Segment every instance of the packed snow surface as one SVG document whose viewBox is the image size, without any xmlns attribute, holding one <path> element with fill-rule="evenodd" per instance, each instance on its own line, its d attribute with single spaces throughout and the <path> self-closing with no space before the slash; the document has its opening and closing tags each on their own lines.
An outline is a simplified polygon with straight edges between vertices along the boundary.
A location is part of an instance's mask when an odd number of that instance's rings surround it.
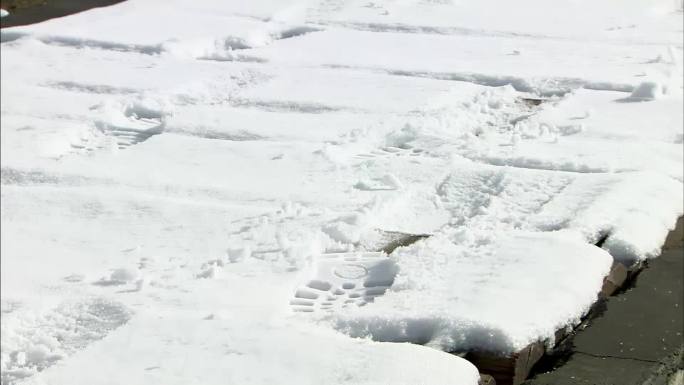
<svg viewBox="0 0 684 385">
<path fill-rule="evenodd" d="M 596 300 L 604 278 L 615 261 L 626 265 L 657 256 L 667 233 L 683 212 L 682 9 L 679 1 L 579 1 L 277 0 L 231 1 L 133 0 L 34 25 L 2 30 L 0 161 L 1 202 L 2 384 L 450 384 L 475 385 L 479 377 L 474 365 L 450 353 L 474 350 L 508 354 L 536 341 L 552 343 L 555 330 L 575 324 Z"/>
</svg>

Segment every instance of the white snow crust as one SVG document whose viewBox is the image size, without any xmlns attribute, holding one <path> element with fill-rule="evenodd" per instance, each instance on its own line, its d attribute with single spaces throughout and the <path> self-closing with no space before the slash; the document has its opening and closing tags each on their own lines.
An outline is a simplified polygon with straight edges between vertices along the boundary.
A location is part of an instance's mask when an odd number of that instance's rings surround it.
<svg viewBox="0 0 684 385">
<path fill-rule="evenodd" d="M 443 352 L 485 351 L 506 355 L 539 340 L 552 344 L 555 330 L 576 324 L 596 300 L 604 278 L 615 261 L 628 265 L 657 256 L 668 232 L 683 213 L 682 4 L 671 1 L 592 1 L 280 0 L 133 0 L 33 25 L 2 30 L 0 127 L 2 384 L 427 384 L 477 385 L 478 370 L 466 360 Z M 419 241 L 386 254 L 380 250 L 401 234 L 421 235 Z"/>
</svg>

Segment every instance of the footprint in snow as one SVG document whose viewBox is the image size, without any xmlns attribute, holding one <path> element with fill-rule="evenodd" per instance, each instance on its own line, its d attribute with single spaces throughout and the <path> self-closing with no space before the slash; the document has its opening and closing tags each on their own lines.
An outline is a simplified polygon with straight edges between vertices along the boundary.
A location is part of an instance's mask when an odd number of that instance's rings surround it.
<svg viewBox="0 0 684 385">
<path fill-rule="evenodd" d="M 95 125 L 104 134 L 113 139 L 116 145 L 120 149 L 124 149 L 128 147 L 142 142 L 156 135 L 163 133 L 166 127 L 166 119 L 169 114 L 163 111 L 150 108 L 137 103 L 128 104 L 122 111 L 110 111 L 109 116 L 105 119 L 96 121 Z"/>
<path fill-rule="evenodd" d="M 316 262 L 315 270 L 307 282 L 296 290 L 294 297 L 290 302 L 293 310 L 297 312 L 332 311 L 353 305 L 363 306 L 372 301 L 377 297 L 383 295 L 392 284 L 398 271 L 397 265 L 382 252 L 367 252 L 365 253 L 338 253 L 321 255 Z"/>
</svg>

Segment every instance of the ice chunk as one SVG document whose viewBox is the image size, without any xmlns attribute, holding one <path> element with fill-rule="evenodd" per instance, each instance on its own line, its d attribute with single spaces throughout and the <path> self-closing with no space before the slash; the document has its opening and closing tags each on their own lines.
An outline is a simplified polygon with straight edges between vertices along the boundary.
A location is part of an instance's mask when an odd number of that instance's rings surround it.
<svg viewBox="0 0 684 385">
<path fill-rule="evenodd" d="M 656 99 L 662 96 L 663 92 L 662 86 L 658 83 L 650 81 L 639 83 L 639 85 L 633 91 L 628 99 L 635 101 L 648 101 Z"/>
</svg>

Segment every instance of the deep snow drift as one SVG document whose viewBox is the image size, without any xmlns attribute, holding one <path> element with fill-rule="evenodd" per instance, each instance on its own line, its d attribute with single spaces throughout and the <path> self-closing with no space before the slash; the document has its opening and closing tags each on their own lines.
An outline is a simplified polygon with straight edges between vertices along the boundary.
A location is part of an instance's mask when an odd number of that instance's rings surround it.
<svg viewBox="0 0 684 385">
<path fill-rule="evenodd" d="M 480 1 L 202 1 L 133 0 L 36 25 L 2 30 L 1 174 L 2 192 L 2 383 L 59 384 L 219 384 L 477 384 L 477 370 L 464 359 L 438 351 L 483 350 L 506 354 L 539 340 L 551 343 L 554 331 L 577 322 L 597 298 L 604 277 L 615 261 L 627 264 L 657 256 L 667 233 L 682 212 L 682 11 L 680 2 L 613 1 L 572 3 Z M 401 233 L 421 235 L 419 240 L 388 255 L 379 251 Z"/>
</svg>

